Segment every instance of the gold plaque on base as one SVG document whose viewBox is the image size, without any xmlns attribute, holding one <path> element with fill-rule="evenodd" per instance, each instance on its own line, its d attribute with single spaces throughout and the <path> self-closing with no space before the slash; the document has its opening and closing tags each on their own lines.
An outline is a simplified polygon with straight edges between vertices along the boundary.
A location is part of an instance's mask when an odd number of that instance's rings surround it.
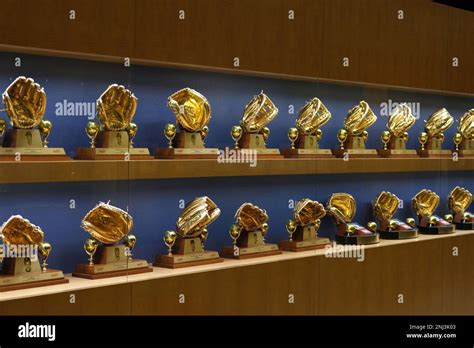
<svg viewBox="0 0 474 348">
<path fill-rule="evenodd" d="M 221 253 L 223 257 L 227 258 L 238 259 L 247 259 L 251 258 L 268 256 L 281 254 L 282 252 L 278 247 L 278 245 L 274 244 L 263 244 L 265 245 L 250 247 L 242 247 L 242 248 L 230 246 L 224 247 Z"/>
<path fill-rule="evenodd" d="M 199 253 L 182 255 L 177 254 L 169 255 L 161 255 L 157 256 L 154 264 L 153 265 L 157 267 L 173 268 L 173 269 L 207 264 L 223 262 L 223 259 L 219 257 L 218 253 L 214 251 L 204 251 Z"/>
<path fill-rule="evenodd" d="M 280 151 L 282 155 L 286 158 L 330 158 L 334 157 L 331 150 L 327 149 L 298 149 L 294 148 L 296 149 L 281 149 Z"/>
<path fill-rule="evenodd" d="M 238 147 L 242 149 L 246 149 L 254 151 L 257 153 L 258 158 L 263 159 L 281 159 L 284 157 L 280 154 L 280 150 L 275 148 L 267 148 L 263 134 L 243 133 L 238 143 Z"/>
<path fill-rule="evenodd" d="M 343 158 L 347 155 L 346 154 L 350 157 L 355 158 L 374 158 L 378 157 L 378 153 L 377 150 L 373 149 L 333 149 L 332 151 L 333 155 L 337 158 Z"/>
<path fill-rule="evenodd" d="M 434 150 L 426 149 L 422 150 L 421 149 L 417 150 L 417 152 L 420 157 L 429 158 L 451 158 L 452 156 L 452 151 L 450 150 Z"/>
</svg>

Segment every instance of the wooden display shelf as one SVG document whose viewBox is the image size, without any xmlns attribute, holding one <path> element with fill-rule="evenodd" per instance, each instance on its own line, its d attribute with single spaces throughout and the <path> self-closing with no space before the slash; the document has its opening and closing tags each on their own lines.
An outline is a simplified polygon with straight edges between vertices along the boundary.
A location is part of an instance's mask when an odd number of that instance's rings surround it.
<svg viewBox="0 0 474 348">
<path fill-rule="evenodd" d="M 382 240 L 380 244 L 365 246 L 364 262 L 358 262 L 356 258 L 342 258 L 326 257 L 324 249 L 296 253 L 284 252 L 279 255 L 243 260 L 227 259 L 220 263 L 178 269 L 152 268 L 154 272 L 95 280 L 76 278 L 66 275 L 70 282 L 65 284 L 0 293 L 0 315 L 56 315 L 85 314 L 155 315 L 264 314 L 328 315 L 335 314 L 474 314 L 474 276 L 472 267 L 474 231 L 457 231 L 456 234 L 439 236 L 423 235 L 416 239 L 404 240 Z M 397 295 L 402 292 L 408 304 L 400 305 L 397 301 Z M 347 296 L 347 288 L 358 289 L 357 296 Z M 291 292 L 296 298 L 295 304 L 288 304 L 288 296 Z M 178 294 L 186 295 L 186 304 L 178 303 Z M 77 297 L 74 306 L 69 301 L 71 293 Z M 459 250 L 458 256 L 453 256 L 453 246 Z M 417 268 L 420 272 L 409 272 Z"/>
<path fill-rule="evenodd" d="M 404 159 L 390 158 L 373 158 L 371 159 L 351 159 L 347 161 L 340 159 L 284 159 L 258 160 L 255 167 L 242 163 L 219 163 L 214 160 L 159 160 L 127 161 L 87 161 L 79 160 L 59 162 L 0 162 L 0 184 L 11 183 L 75 182 L 81 181 L 128 180 L 209 177 L 253 176 L 270 175 L 293 175 L 357 173 L 409 172 L 464 171 L 474 170 L 474 158 L 460 158 L 457 162 L 450 159 L 422 158 L 408 158 Z"/>
</svg>

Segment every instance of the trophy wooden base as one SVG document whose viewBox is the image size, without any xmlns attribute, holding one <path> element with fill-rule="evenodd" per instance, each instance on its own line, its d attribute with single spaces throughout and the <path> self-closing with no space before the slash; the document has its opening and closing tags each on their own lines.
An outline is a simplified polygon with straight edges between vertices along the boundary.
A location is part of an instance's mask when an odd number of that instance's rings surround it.
<svg viewBox="0 0 474 348">
<path fill-rule="evenodd" d="M 280 152 L 285 158 L 330 158 L 334 157 L 330 149 L 281 149 Z"/>
<path fill-rule="evenodd" d="M 338 244 L 349 245 L 365 245 L 376 244 L 380 242 L 379 235 L 380 234 L 375 233 L 374 234 L 368 235 L 350 235 L 342 236 L 336 235 L 336 241 Z"/>
<path fill-rule="evenodd" d="M 170 268 L 174 269 L 179 268 L 194 266 L 223 262 L 223 260 L 216 251 L 204 251 L 196 253 L 184 254 L 161 255 L 157 256 L 153 265 L 153 266 L 158 267 Z"/>
<path fill-rule="evenodd" d="M 463 230 L 474 230 L 474 222 L 454 222 L 456 229 Z"/>
<path fill-rule="evenodd" d="M 98 147 L 92 148 L 78 148 L 76 153 L 75 159 L 82 160 L 151 160 L 155 158 L 150 155 L 148 148 L 102 148 Z"/>
<path fill-rule="evenodd" d="M 22 275 L 0 275 L 0 292 L 16 290 L 39 287 L 53 285 L 61 284 L 65 284 L 69 282 L 69 280 L 64 278 L 63 272 L 58 270 L 48 269 L 48 270 L 39 272 L 20 274 Z"/>
<path fill-rule="evenodd" d="M 221 253 L 222 256 L 226 258 L 237 259 L 246 259 L 260 257 L 283 254 L 282 252 L 278 247 L 278 245 L 274 244 L 264 244 L 259 246 L 247 247 L 236 247 L 232 246 L 224 247 Z"/>
<path fill-rule="evenodd" d="M 217 160 L 219 153 L 219 149 L 215 148 L 158 148 L 156 150 L 155 157 L 159 159 L 212 159 Z"/>
<path fill-rule="evenodd" d="M 411 230 L 395 231 L 377 230 L 377 231 L 380 235 L 380 238 L 385 239 L 397 240 L 406 239 L 410 239 L 417 238 L 418 236 L 418 231 L 415 229 Z"/>
<path fill-rule="evenodd" d="M 451 234 L 455 233 L 455 225 L 451 224 L 452 225 L 442 226 L 418 226 L 419 233 L 423 234 L 436 235 Z"/>
<path fill-rule="evenodd" d="M 314 239 L 305 241 L 301 241 L 291 240 L 293 241 L 285 240 L 279 242 L 279 248 L 286 251 L 298 252 L 303 251 L 314 250 L 323 248 L 327 245 L 330 244 L 330 240 L 327 238 L 318 238 L 320 237 Z"/>
<path fill-rule="evenodd" d="M 350 159 L 351 158 L 375 158 L 379 157 L 377 150 L 373 149 L 332 149 L 332 151 L 333 155 L 337 158 L 343 158 L 346 156 L 346 152 Z"/>
<path fill-rule="evenodd" d="M 65 153 L 64 148 L 38 148 L 2 147 L 0 150 L 0 161 L 67 161 L 71 160 Z"/>
<path fill-rule="evenodd" d="M 426 149 L 424 150 L 419 149 L 417 152 L 420 157 L 429 158 L 452 158 L 452 150 L 430 150 Z"/>
<path fill-rule="evenodd" d="M 75 277 L 90 279 L 100 279 L 121 276 L 143 273 L 152 272 L 152 268 L 148 264 L 146 260 L 138 260 L 134 259 L 127 262 L 119 262 L 104 264 L 81 264 L 77 265 L 75 271 L 72 275 Z"/>
<path fill-rule="evenodd" d="M 452 150 L 453 153 L 458 153 L 458 156 L 461 157 L 474 157 L 474 150 Z"/>
<path fill-rule="evenodd" d="M 417 151 L 418 150 L 411 149 L 413 150 L 408 150 L 382 149 L 377 149 L 377 152 L 380 157 L 387 158 L 417 158 L 419 157 Z"/>
</svg>

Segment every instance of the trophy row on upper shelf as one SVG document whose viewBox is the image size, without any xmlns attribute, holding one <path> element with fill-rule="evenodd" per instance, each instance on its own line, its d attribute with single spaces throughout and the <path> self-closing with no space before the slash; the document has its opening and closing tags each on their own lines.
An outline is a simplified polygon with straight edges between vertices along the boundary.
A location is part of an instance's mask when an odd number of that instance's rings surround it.
<svg viewBox="0 0 474 348">
<path fill-rule="evenodd" d="M 408 105 L 404 103 L 398 105 L 390 114 L 385 131 L 381 134 L 381 149 L 366 149 L 367 129 L 376 122 L 377 117 L 367 102 L 363 101 L 349 110 L 342 127 L 337 134 L 339 149 L 320 149 L 319 145 L 322 135 L 322 128 L 331 118 L 331 113 L 318 97 L 311 99 L 300 110 L 294 126 L 287 131 L 291 146 L 286 149 L 267 148 L 266 142 L 270 134 L 269 123 L 278 115 L 278 108 L 263 91 L 253 97 L 245 107 L 240 123 L 230 129 L 235 149 L 251 149 L 261 158 L 315 158 L 351 156 L 355 158 L 386 157 L 450 157 L 454 151 L 460 156 L 474 156 L 474 109 L 469 110 L 458 120 L 458 129 L 454 136 L 452 149 L 443 149 L 442 145 L 445 139 L 443 132 L 454 123 L 454 119 L 445 108 L 436 111 L 426 121 L 424 131 L 419 134 L 420 149 L 407 149 L 408 131 L 414 124 L 416 119 Z M 211 159 L 219 157 L 219 148 L 206 148 L 204 143 L 209 131 L 208 125 L 211 118 L 211 105 L 202 94 L 190 88 L 181 89 L 168 97 L 168 105 L 176 117 L 176 122 L 166 124 L 163 131 L 168 143 L 168 147 L 156 149 L 154 158 L 147 149 L 133 146 L 138 127 L 133 121 L 137 106 L 137 99 L 131 91 L 123 86 L 113 84 L 96 100 L 96 112 L 98 120 L 86 123 L 85 131 L 90 140 L 90 146 L 77 149 L 76 159 L 90 160 L 145 159 L 159 158 L 170 159 L 186 158 Z M 4 135 L 0 155 L 0 160 L 17 159 L 19 153 L 22 160 L 68 160 L 63 148 L 48 147 L 48 138 L 52 129 L 52 122 L 43 119 L 46 108 L 46 95 L 43 88 L 31 78 L 19 77 L 2 94 L 6 112 L 13 128 L 7 129 L 6 120 L 0 120 L 0 134 Z"/>
<path fill-rule="evenodd" d="M 457 186 L 448 195 L 449 214 L 442 218 L 434 214 L 441 200 L 437 194 L 427 189 L 420 190 L 412 199 L 412 205 L 418 221 L 413 218 L 402 221 L 394 217 L 400 205 L 400 200 L 395 194 L 385 191 L 380 192 L 372 202 L 373 212 L 376 222 L 368 222 L 366 227 L 353 221 L 356 211 L 356 202 L 353 196 L 347 193 L 333 193 L 325 206 L 306 197 L 295 204 L 291 217 L 285 225 L 289 238 L 277 244 L 266 243 L 265 239 L 270 230 L 268 222 L 269 216 L 265 210 L 251 203 L 244 203 L 236 210 L 234 222 L 228 231 L 233 245 L 224 247 L 221 252 L 205 250 L 205 243 L 209 235 L 208 226 L 220 216 L 220 208 L 208 197 L 198 197 L 187 203 L 178 217 L 175 230 L 169 230 L 164 233 L 163 240 L 168 249 L 168 254 L 156 256 L 154 266 L 170 268 L 177 268 L 221 262 L 224 258 L 243 259 L 280 254 L 283 250 L 296 252 L 324 248 L 331 243 L 329 239 L 317 235 L 322 219 L 327 215 L 331 216 L 337 227 L 336 242 L 340 244 L 363 245 L 379 243 L 379 238 L 390 239 L 402 239 L 417 238 L 419 233 L 436 235 L 454 233 L 456 229 L 474 230 L 474 214 L 466 211 L 474 198 L 467 189 Z M 101 202 L 85 215 L 80 225 L 89 235 L 83 246 L 89 261 L 76 266 L 73 276 L 91 279 L 97 279 L 153 271 L 147 261 L 133 258 L 132 252 L 137 242 L 136 236 L 130 233 L 133 227 L 133 218 L 129 213 L 108 203 Z M 44 241 L 44 233 L 40 228 L 19 215 L 13 215 L 3 225 L 0 232 L 5 248 L 0 276 L 0 291 L 68 282 L 62 271 L 47 269 L 47 261 L 52 249 L 52 245 Z M 19 254 L 34 247 L 38 252 L 27 255 Z"/>
</svg>

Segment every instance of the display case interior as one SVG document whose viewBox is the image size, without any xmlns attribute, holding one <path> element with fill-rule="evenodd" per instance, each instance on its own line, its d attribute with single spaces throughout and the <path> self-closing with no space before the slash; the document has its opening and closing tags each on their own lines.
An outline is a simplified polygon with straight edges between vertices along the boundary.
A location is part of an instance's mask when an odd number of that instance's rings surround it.
<svg viewBox="0 0 474 348">
<path fill-rule="evenodd" d="M 474 106 L 474 97 L 437 94 L 416 91 L 277 79 L 147 66 L 139 66 L 9 53 L 0 53 L 0 82 L 3 90 L 20 75 L 34 78 L 45 90 L 47 97 L 45 118 L 52 121 L 54 128 L 47 141 L 63 149 L 70 158 L 77 157 L 76 149 L 88 147 L 91 142 L 84 129 L 87 123 L 96 120 L 96 99 L 113 83 L 131 90 L 138 101 L 133 121 L 139 127 L 133 139 L 137 147 L 149 149 L 152 155 L 157 148 L 167 148 L 168 142 L 163 133 L 164 126 L 175 119 L 175 114 L 167 105 L 168 96 L 188 86 L 204 95 L 213 109 L 205 140 L 206 147 L 222 150 L 217 159 L 203 160 L 194 166 L 187 178 L 135 180 L 132 160 L 106 167 L 119 180 L 75 181 L 72 174 L 70 182 L 4 183 L 0 186 L 4 199 L 0 200 L 0 221 L 6 221 L 11 215 L 22 214 L 43 228 L 54 248 L 48 262 L 51 268 L 71 273 L 77 264 L 88 263 L 82 246 L 88 234 L 80 228 L 82 218 L 98 201 L 109 202 L 131 214 L 135 220 L 131 232 L 138 239 L 132 254 L 138 259 L 153 261 L 157 255 L 167 255 L 168 249 L 163 242 L 164 231 L 175 229 L 176 218 L 187 203 L 196 197 L 210 196 L 222 213 L 210 227 L 205 250 L 220 250 L 231 243 L 229 227 L 234 221 L 234 214 L 243 202 L 250 202 L 266 210 L 270 232 L 264 239 L 271 245 L 288 239 L 287 222 L 297 202 L 306 197 L 325 205 L 334 192 L 346 192 L 357 200 L 357 209 L 353 221 L 366 222 L 375 220 L 371 201 L 382 191 L 392 192 L 401 200 L 396 217 L 403 221 L 415 215 L 411 205 L 411 197 L 424 188 L 438 193 L 440 200 L 437 215 L 449 214 L 448 195 L 457 185 L 472 191 L 472 170 L 442 171 L 444 161 L 457 158 L 439 159 L 439 170 L 419 172 L 405 171 L 386 173 L 379 167 L 377 173 L 318 173 L 318 158 L 302 158 L 314 171 L 305 175 L 252 175 L 252 170 L 260 165 L 258 155 L 253 161 L 230 156 L 235 143 L 229 131 L 241 120 L 248 101 L 263 90 L 279 110 L 269 126 L 272 134 L 265 140 L 268 149 L 289 149 L 288 129 L 294 126 L 300 108 L 317 96 L 331 113 L 331 119 L 323 126 L 324 135 L 317 140 L 320 149 L 340 149 L 337 135 L 350 109 L 364 100 L 378 118 L 364 134 L 364 146 L 373 152 L 384 147 L 381 136 L 386 129 L 389 116 L 398 103 L 408 104 L 416 121 L 407 132 L 406 149 L 417 150 L 421 147 L 417 136 L 425 130 L 425 120 L 439 109 L 446 108 L 456 121 Z M 323 217 L 317 232 L 318 237 L 335 240 L 337 230 L 330 217 Z M 443 149 L 454 149 L 453 138 L 457 131 L 457 122 L 444 131 Z M 346 164 L 358 160 L 358 166 L 371 168 L 370 160 L 352 158 L 349 152 L 349 157 L 324 159 Z M 209 165 L 222 167 L 226 177 L 212 176 L 202 178 L 200 174 Z M 104 175 L 102 161 L 96 161 L 87 169 L 97 177 Z M 232 166 L 235 161 L 242 161 L 239 171 L 234 172 Z M 21 67 L 15 67 L 15 58 L 21 56 Z M 51 164 L 49 171 L 54 176 L 55 167 Z M 35 175 L 35 167 L 25 167 L 30 171 Z M 275 161 L 292 161 L 296 160 L 280 158 Z M 181 166 L 179 161 L 169 166 Z M 291 174 L 291 164 L 285 168 Z M 417 157 L 412 161 L 428 160 Z"/>
</svg>

